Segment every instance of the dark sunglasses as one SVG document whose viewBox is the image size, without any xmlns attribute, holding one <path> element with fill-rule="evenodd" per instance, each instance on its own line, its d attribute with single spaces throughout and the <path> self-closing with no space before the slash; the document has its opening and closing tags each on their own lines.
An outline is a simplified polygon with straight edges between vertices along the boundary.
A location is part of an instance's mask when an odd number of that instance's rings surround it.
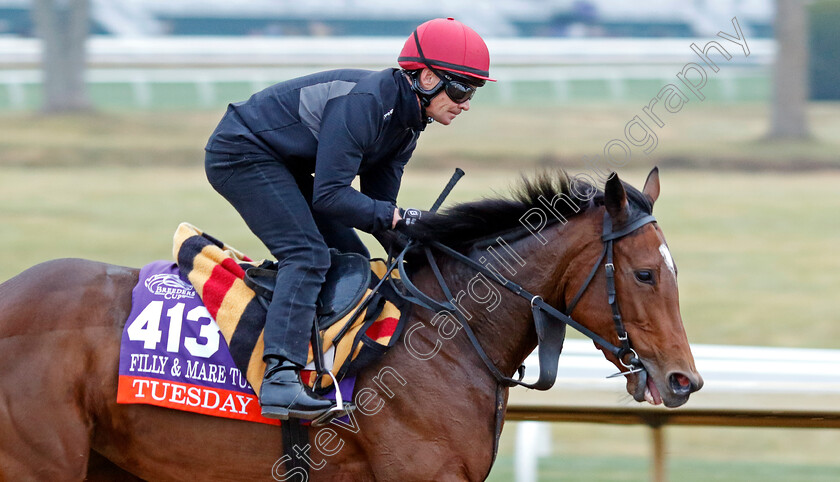
<svg viewBox="0 0 840 482">
<path fill-rule="evenodd" d="M 444 73 L 440 78 L 444 85 L 444 89 L 448 97 L 457 104 L 460 104 L 466 102 L 472 98 L 476 92 L 477 88 L 464 82 L 452 78 L 448 75 Z"/>
</svg>

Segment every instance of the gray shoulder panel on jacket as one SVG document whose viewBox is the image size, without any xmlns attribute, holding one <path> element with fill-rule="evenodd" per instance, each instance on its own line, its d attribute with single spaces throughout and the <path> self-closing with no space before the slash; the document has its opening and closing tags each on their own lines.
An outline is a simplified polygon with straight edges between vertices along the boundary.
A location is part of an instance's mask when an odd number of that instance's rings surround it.
<svg viewBox="0 0 840 482">
<path fill-rule="evenodd" d="M 348 94 L 355 87 L 356 83 L 347 81 L 337 80 L 316 84 L 304 87 L 300 89 L 299 115 L 302 123 L 309 129 L 317 140 L 319 136 L 322 115 L 326 104 L 330 99 Z"/>
</svg>

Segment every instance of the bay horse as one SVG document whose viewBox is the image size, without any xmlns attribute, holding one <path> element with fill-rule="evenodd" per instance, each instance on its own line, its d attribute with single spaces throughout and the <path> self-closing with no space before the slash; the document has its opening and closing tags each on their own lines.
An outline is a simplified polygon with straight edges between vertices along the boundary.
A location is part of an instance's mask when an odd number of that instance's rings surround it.
<svg viewBox="0 0 840 482">
<path fill-rule="evenodd" d="M 138 280 L 138 270 L 79 259 L 60 259 L 39 264 L 0 285 L 0 481 L 52 480 L 306 480 L 306 475 L 284 471 L 281 430 L 274 426 L 217 418 L 145 405 L 116 404 L 119 342 L 130 309 L 132 289 Z M 315 480 L 483 480 L 495 460 L 497 383 L 459 326 L 436 319 L 436 312 L 415 308 L 398 343 L 382 359 L 359 374 L 356 387 L 356 411 L 349 421 L 310 429 L 309 477 Z M 641 192 L 612 176 L 602 192 L 561 172 L 525 181 L 510 197 L 459 204 L 418 226 L 421 235 L 450 245 L 478 263 L 494 257 L 499 272 L 508 253 L 506 276 L 563 311 L 583 287 L 572 314 L 577 322 L 615 345 L 620 343 L 606 294 L 607 277 L 601 269 L 589 271 L 602 258 L 602 222 L 608 215 L 617 227 L 635 213 L 649 214 L 659 194 L 659 171 L 653 170 Z M 627 370 L 628 364 L 605 350 L 605 356 L 625 375 L 627 392 L 637 401 L 678 407 L 701 387 L 679 311 L 676 271 L 658 223 L 648 222 L 614 242 L 614 287 L 632 349 L 645 370 Z M 441 253 L 434 254 L 441 274 L 453 292 L 471 292 L 457 300 L 480 346 L 500 372 L 511 377 L 538 342 L 529 301 L 501 289 L 486 277 L 478 287 L 473 268 Z M 445 299 L 432 269 L 419 260 L 411 280 L 431 296 Z M 481 243 L 501 233 L 520 233 L 495 247 Z"/>
</svg>

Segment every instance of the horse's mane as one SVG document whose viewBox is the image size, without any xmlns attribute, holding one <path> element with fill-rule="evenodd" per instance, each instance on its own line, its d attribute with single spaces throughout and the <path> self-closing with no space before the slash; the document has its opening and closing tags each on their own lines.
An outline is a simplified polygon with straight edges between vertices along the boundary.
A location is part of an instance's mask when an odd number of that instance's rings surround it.
<svg viewBox="0 0 840 482">
<path fill-rule="evenodd" d="M 603 205 L 603 191 L 586 181 L 576 177 L 570 177 L 565 171 L 559 170 L 543 171 L 531 178 L 523 176 L 507 196 L 489 197 L 476 201 L 457 204 L 431 216 L 424 216 L 411 229 L 411 236 L 424 241 L 438 241 L 457 249 L 470 246 L 480 240 L 515 231 L 527 232 L 520 219 L 533 208 L 537 208 L 548 214 L 545 205 L 560 196 L 563 200 L 552 205 L 565 220 L 578 215 L 592 207 Z M 631 209 L 651 213 L 652 207 L 650 200 L 643 193 L 623 182 Z M 549 224 L 559 222 L 556 216 L 547 214 Z"/>
</svg>

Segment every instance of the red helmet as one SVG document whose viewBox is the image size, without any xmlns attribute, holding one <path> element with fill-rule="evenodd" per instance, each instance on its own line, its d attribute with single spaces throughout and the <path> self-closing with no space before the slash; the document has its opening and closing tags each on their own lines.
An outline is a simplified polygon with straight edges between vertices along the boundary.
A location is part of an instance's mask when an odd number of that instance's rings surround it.
<svg viewBox="0 0 840 482">
<path fill-rule="evenodd" d="M 410 71 L 427 67 L 440 69 L 476 79 L 496 81 L 489 77 L 489 52 L 482 38 L 471 28 L 450 17 L 445 19 L 441 18 L 428 21 L 418 26 L 406 41 L 398 59 L 399 65 L 404 69 Z"/>
</svg>

